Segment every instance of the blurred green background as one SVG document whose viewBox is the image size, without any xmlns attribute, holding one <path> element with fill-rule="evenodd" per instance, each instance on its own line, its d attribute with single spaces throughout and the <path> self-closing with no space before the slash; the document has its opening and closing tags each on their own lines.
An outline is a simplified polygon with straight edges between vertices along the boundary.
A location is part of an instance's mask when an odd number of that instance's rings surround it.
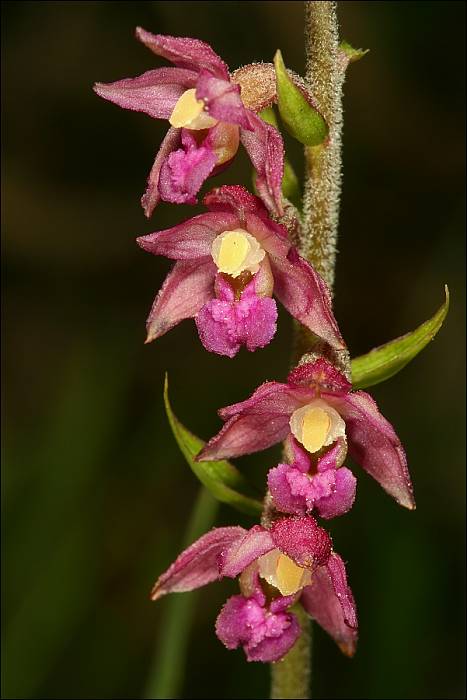
<svg viewBox="0 0 467 700">
<path fill-rule="evenodd" d="M 3 2 L 3 192 L 4 296 L 3 587 L 3 698 L 142 698 L 156 651 L 164 645 L 164 617 L 169 601 L 152 604 L 148 594 L 155 579 L 179 552 L 198 486 L 177 448 L 164 415 L 162 398 L 163 372 L 169 370 L 174 411 L 201 437 L 211 437 L 220 426 L 216 408 L 245 398 L 261 381 L 286 377 L 292 322 L 282 312 L 275 342 L 252 355 L 243 350 L 233 361 L 205 353 L 189 320 L 152 345 L 143 346 L 145 316 L 170 264 L 140 251 L 134 238 L 190 217 L 196 209 L 162 204 L 148 223 L 138 201 L 166 125 L 101 101 L 91 90 L 94 81 L 110 82 L 163 64 L 132 37 L 137 24 L 154 32 L 203 38 L 233 67 L 271 58 L 279 46 L 289 67 L 304 72 L 302 2 L 134 2 Z M 349 662 L 319 628 L 314 635 L 314 698 L 464 698 L 464 302 L 464 2 L 340 2 L 341 35 L 357 47 L 371 48 L 370 54 L 349 70 L 345 86 L 344 173 L 335 310 L 353 356 L 410 330 L 430 316 L 443 301 L 443 283 L 449 284 L 453 301 L 447 322 L 436 340 L 406 370 L 371 392 L 406 446 L 417 500 L 414 514 L 400 509 L 360 468 L 357 500 L 352 513 L 330 524 L 336 549 L 345 558 L 360 614 L 360 642 L 356 657 Z M 260 698 L 268 693 L 268 667 L 245 663 L 242 651 L 228 652 L 215 637 L 213 625 L 222 602 L 236 590 L 234 581 L 204 588 L 197 600 L 181 697 Z M 260 486 L 279 453 L 274 450 L 236 462 Z M 218 181 L 251 183 L 245 154 Z M 221 506 L 216 523 L 252 525 L 251 520 Z M 302 166 L 299 147 L 287 141 L 288 152 L 299 172 Z"/>
</svg>

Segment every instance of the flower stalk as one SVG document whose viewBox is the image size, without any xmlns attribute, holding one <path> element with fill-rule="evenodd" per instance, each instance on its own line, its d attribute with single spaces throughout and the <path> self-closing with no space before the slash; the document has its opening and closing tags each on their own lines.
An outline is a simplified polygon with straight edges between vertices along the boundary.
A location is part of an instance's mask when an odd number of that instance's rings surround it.
<svg viewBox="0 0 467 700">
<path fill-rule="evenodd" d="M 284 698 L 295 698 L 299 700 L 309 698 L 311 670 L 311 638 L 312 628 L 309 617 L 300 605 L 296 605 L 291 609 L 297 618 L 301 628 L 301 634 L 288 654 L 281 660 L 272 665 L 271 700 L 277 700 Z"/>
<path fill-rule="evenodd" d="M 309 0 L 305 3 L 305 18 L 306 82 L 328 126 L 328 138 L 322 145 L 304 147 L 306 168 L 303 207 L 303 220 L 298 236 L 298 251 L 317 271 L 325 281 L 332 293 L 334 281 L 341 178 L 342 87 L 345 73 L 339 59 L 338 22 L 335 2 Z M 271 665 L 271 698 L 311 698 L 311 619 L 302 613 L 300 620 L 302 635 L 293 649 L 278 663 Z M 304 325 L 295 322 L 293 358 L 295 362 L 312 349 L 317 339 Z M 343 360 L 344 370 L 350 371 L 350 359 L 346 352 Z"/>
</svg>

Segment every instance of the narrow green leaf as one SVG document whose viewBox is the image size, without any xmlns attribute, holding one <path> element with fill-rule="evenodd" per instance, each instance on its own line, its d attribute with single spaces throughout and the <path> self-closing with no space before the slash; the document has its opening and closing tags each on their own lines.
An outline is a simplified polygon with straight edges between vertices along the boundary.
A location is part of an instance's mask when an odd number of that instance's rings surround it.
<svg viewBox="0 0 467 700">
<path fill-rule="evenodd" d="M 274 58 L 276 77 L 279 113 L 284 124 L 291 135 L 306 146 L 316 146 L 321 144 L 326 138 L 328 131 L 327 124 L 321 115 L 307 100 L 301 91 L 293 82 L 287 72 L 280 50 L 278 50 Z"/>
<path fill-rule="evenodd" d="M 449 291 L 446 284 L 445 289 L 446 300 L 432 318 L 422 324 L 412 332 L 398 338 L 372 350 L 368 354 L 352 359 L 352 383 L 354 389 L 360 389 L 377 384 L 389 378 L 397 373 L 415 357 L 435 336 L 441 327 L 449 309 Z"/>
<path fill-rule="evenodd" d="M 205 444 L 202 440 L 190 432 L 177 418 L 173 412 L 168 398 L 168 378 L 166 374 L 164 389 L 164 399 L 167 416 L 175 438 L 190 467 L 201 482 L 219 501 L 226 503 L 249 515 L 258 516 L 262 511 L 262 505 L 259 500 L 249 495 L 252 490 L 245 478 L 230 462 L 223 460 L 218 461 L 196 462 L 195 458 Z"/>
<path fill-rule="evenodd" d="M 369 49 L 364 50 L 362 49 L 356 49 L 351 46 L 348 42 L 344 40 L 339 44 L 339 48 L 346 56 L 349 63 L 355 62 L 359 60 L 366 55 L 369 51 Z"/>
</svg>

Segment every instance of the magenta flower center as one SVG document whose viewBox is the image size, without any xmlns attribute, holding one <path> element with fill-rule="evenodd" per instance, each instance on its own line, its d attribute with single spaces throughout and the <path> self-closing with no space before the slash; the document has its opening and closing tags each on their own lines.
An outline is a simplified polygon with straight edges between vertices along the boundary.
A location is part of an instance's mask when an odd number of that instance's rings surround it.
<svg viewBox="0 0 467 700">
<path fill-rule="evenodd" d="M 256 238 L 243 229 L 237 229 L 229 231 L 225 231 L 216 237 L 212 244 L 211 253 L 213 259 L 219 271 L 227 274 L 234 278 L 247 271 L 254 275 L 259 269 L 259 263 L 265 258 L 265 251 L 260 245 Z"/>
</svg>

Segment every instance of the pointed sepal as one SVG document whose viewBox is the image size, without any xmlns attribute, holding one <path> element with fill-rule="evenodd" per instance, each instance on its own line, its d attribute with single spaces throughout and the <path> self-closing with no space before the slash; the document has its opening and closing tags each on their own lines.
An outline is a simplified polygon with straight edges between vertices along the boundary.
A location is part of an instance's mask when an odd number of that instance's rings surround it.
<svg viewBox="0 0 467 700">
<path fill-rule="evenodd" d="M 299 180 L 290 162 L 287 158 L 284 158 L 284 167 L 281 187 L 283 197 L 291 202 L 298 208 L 300 208 L 302 203 L 302 193 L 301 195 Z M 274 110 L 271 106 L 261 111 L 259 115 L 264 121 L 278 130 L 279 130 L 278 124 Z M 255 192 L 257 192 L 256 183 L 256 172 L 253 170 L 253 184 Z"/>
</svg>

